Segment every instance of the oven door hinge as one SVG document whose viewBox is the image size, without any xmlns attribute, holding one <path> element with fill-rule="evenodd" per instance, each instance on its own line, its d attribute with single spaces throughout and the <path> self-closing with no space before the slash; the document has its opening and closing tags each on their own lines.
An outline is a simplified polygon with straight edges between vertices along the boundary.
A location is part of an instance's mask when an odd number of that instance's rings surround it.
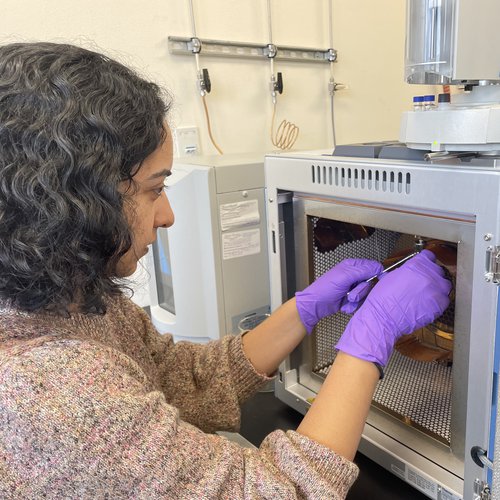
<svg viewBox="0 0 500 500">
<path fill-rule="evenodd" d="M 484 482 L 479 479 L 475 479 L 474 484 L 474 495 L 473 500 L 491 500 L 491 491 L 488 484 Z"/>
<path fill-rule="evenodd" d="M 500 284 L 500 246 L 488 246 L 486 250 L 485 273 L 485 280 L 492 283 L 496 284 Z"/>
</svg>

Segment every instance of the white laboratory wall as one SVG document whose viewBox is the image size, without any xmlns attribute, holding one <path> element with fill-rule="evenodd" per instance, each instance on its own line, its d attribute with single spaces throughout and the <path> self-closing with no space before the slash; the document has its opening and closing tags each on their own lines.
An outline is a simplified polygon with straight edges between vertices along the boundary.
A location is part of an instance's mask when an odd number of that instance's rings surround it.
<svg viewBox="0 0 500 500">
<path fill-rule="evenodd" d="M 148 77 L 169 88 L 176 98 L 171 120 L 173 126 L 197 126 L 200 132 L 201 153 L 215 154 L 207 134 L 202 104 L 196 86 L 194 57 L 168 54 L 168 35 L 192 36 L 189 0 L 79 0 L 1 0 L 0 42 L 45 40 L 75 43 L 102 51 L 135 68 Z M 411 95 L 423 90 L 404 84 L 403 79 L 405 24 L 405 2 L 390 0 L 333 0 L 333 47 L 338 50 L 338 61 L 335 65 L 335 79 L 349 87 L 336 95 L 336 130 L 338 143 L 392 139 L 398 137 L 400 113 L 410 107 Z M 272 150 L 269 133 L 272 110 L 269 95 L 269 64 L 263 61 L 210 58 L 201 55 L 201 65 L 209 70 L 213 89 L 207 98 L 214 136 L 225 153 Z M 283 72 L 284 92 L 279 98 L 277 116 L 279 121 L 284 118 L 298 125 L 301 131 L 294 149 L 329 148 L 332 144 L 328 92 L 329 68 L 327 64 L 275 62 L 275 71 Z M 269 40 L 267 0 L 193 0 L 197 33 L 200 38 L 267 44 Z M 328 17 L 328 0 L 272 0 L 273 24 L 273 40 L 275 44 L 321 48 L 329 48 Z"/>
</svg>

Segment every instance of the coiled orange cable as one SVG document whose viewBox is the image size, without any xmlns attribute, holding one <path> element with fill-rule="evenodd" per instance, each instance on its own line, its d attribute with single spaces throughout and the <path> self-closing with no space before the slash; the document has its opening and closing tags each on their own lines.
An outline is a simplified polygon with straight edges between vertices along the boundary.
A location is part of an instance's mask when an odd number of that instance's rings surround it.
<svg viewBox="0 0 500 500">
<path fill-rule="evenodd" d="M 271 125 L 271 141 L 274 146 L 282 150 L 287 150 L 292 148 L 297 139 L 299 132 L 299 127 L 292 123 L 284 119 L 280 124 L 275 135 L 274 129 L 276 110 L 276 103 L 274 103 L 273 110 Z"/>
</svg>

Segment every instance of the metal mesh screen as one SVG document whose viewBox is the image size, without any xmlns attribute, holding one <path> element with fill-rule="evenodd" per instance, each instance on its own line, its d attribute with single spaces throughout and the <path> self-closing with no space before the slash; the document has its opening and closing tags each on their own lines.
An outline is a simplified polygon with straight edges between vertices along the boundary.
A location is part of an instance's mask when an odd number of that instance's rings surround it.
<svg viewBox="0 0 500 500">
<path fill-rule="evenodd" d="M 449 446 L 450 443 L 451 405 L 452 379 L 451 367 L 435 363 L 427 363 L 413 360 L 395 351 L 385 369 L 385 377 L 378 385 L 372 403 L 377 407 L 389 413 L 405 423 L 422 431 Z M 326 377 L 332 364 L 316 372 Z"/>
<path fill-rule="evenodd" d="M 386 377 L 379 383 L 373 400 L 373 404 L 408 424 L 419 429 L 446 444 L 450 444 L 451 398 L 451 386 L 452 382 L 451 367 L 440 364 L 413 360 L 395 351 L 385 370 Z M 311 257 L 314 280 L 342 260 L 348 258 L 368 258 L 382 262 L 392 253 L 412 246 L 414 239 L 413 235 L 406 235 L 376 228 L 367 238 L 344 242 L 331 251 L 319 251 L 313 241 Z M 313 357 L 312 361 L 313 371 L 319 375 L 326 376 L 335 357 L 335 346 L 352 316 L 341 313 L 322 319 L 318 324 L 313 341 Z M 313 234 L 319 219 L 311 216 L 309 221 Z"/>
<path fill-rule="evenodd" d="M 375 229 L 371 235 L 363 239 L 358 239 L 344 242 L 331 251 L 319 251 L 316 245 L 312 243 L 313 279 L 316 279 L 341 261 L 348 258 L 362 258 L 376 260 L 381 262 L 389 256 L 396 249 L 396 245 L 401 237 L 400 233 L 379 229 Z M 334 346 L 345 328 L 351 316 L 341 313 L 322 319 L 316 327 L 316 331 L 313 363 L 314 370 L 318 370 L 327 366 L 333 362 L 335 351 Z M 312 226 L 313 235 L 317 225 L 319 218 L 311 216 L 309 222 Z M 411 242 L 410 246 L 413 242 L 413 237 L 409 237 Z"/>
</svg>

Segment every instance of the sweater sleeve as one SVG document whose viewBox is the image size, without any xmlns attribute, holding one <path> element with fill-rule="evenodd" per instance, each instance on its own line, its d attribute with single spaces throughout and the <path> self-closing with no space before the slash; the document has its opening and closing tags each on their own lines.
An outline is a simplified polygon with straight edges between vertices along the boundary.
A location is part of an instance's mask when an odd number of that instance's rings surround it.
<svg viewBox="0 0 500 500">
<path fill-rule="evenodd" d="M 160 335 L 144 312 L 140 310 L 144 341 L 154 363 L 158 383 L 168 402 L 178 409 L 182 419 L 193 424 L 207 432 L 213 432 L 217 430 L 238 430 L 240 425 L 240 405 L 270 378 L 257 372 L 244 353 L 241 335 L 225 337 L 218 341 L 214 341 L 204 345 L 187 342 L 173 342 L 171 334 Z"/>
<path fill-rule="evenodd" d="M 154 389 L 139 365 L 120 352 L 97 344 L 72 340 L 59 340 L 37 346 L 11 357 L 0 365 L 0 471 L 0 498 L 123 498 L 152 499 L 161 498 L 204 499 L 275 498 L 284 499 L 307 498 L 343 498 L 357 475 L 357 467 L 328 449 L 294 432 L 275 431 L 267 437 L 259 450 L 244 449 L 220 436 L 208 434 L 180 419 L 177 409 L 167 403 L 162 392 Z"/>
</svg>

